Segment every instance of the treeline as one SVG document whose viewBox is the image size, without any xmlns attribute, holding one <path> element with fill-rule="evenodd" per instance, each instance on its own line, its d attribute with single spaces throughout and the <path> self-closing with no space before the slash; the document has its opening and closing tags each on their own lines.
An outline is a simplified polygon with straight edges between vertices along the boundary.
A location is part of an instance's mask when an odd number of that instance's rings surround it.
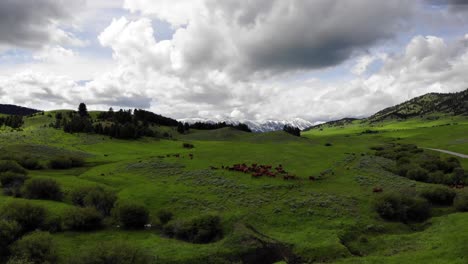
<svg viewBox="0 0 468 264">
<path fill-rule="evenodd" d="M 50 127 L 61 129 L 68 133 L 92 133 L 99 134 L 121 139 L 136 139 L 144 136 L 151 137 L 157 136 L 157 133 L 151 128 L 154 126 L 163 126 L 176 127 L 178 132 L 182 134 L 187 133 L 190 129 L 211 130 L 229 127 L 247 132 L 252 132 L 247 125 L 242 123 L 236 124 L 227 124 L 226 122 L 214 123 L 206 123 L 198 122 L 193 124 L 183 123 L 171 118 L 166 117 L 147 111 L 139 109 L 130 110 L 124 110 L 114 111 L 111 107 L 107 112 L 102 112 L 97 115 L 95 120 L 90 116 L 84 103 L 81 103 L 77 112 L 69 112 L 66 114 L 59 112 L 55 114 L 55 122 L 50 124 Z M 171 137 L 167 132 L 162 136 Z"/>
<path fill-rule="evenodd" d="M 193 129 L 204 130 L 213 130 L 228 127 L 247 132 L 252 132 L 250 128 L 245 124 L 241 123 L 235 124 L 229 124 L 225 122 L 213 123 L 209 123 L 197 122 L 192 124 L 191 125 L 190 123 L 189 128 Z"/>
<path fill-rule="evenodd" d="M 24 123 L 23 116 L 16 115 L 13 115 L 5 117 L 0 117 L 0 127 L 5 126 L 12 127 L 10 128 L 16 129 L 21 127 Z"/>
<path fill-rule="evenodd" d="M 133 114 L 131 110 L 121 110 L 114 112 L 112 108 L 109 111 L 98 114 L 97 120 L 93 120 L 90 116 L 84 103 L 81 103 L 77 112 L 69 112 L 67 117 L 61 113 L 57 113 L 55 117 L 56 119 L 54 126 L 56 128 L 63 128 L 64 132 L 71 133 L 93 133 L 110 136 L 111 137 L 121 139 L 136 139 L 144 136 L 153 137 L 155 136 L 155 132 L 150 128 L 151 125 L 162 124 L 166 124 L 171 121 L 169 119 L 143 110 L 135 110 Z"/>
<path fill-rule="evenodd" d="M 287 125 L 286 124 L 283 128 L 283 131 L 292 135 L 299 137 L 301 136 L 301 130 L 298 128 L 293 126 Z"/>
<path fill-rule="evenodd" d="M 174 119 L 166 117 L 147 111 L 139 109 L 134 109 L 133 112 L 130 110 L 123 111 L 122 109 L 116 112 L 115 113 L 111 107 L 108 112 L 103 112 L 98 115 L 98 119 L 102 121 L 108 121 L 116 123 L 123 124 L 141 122 L 144 124 L 150 124 L 164 126 L 171 126 L 173 127 L 178 126 L 178 121 Z"/>
<path fill-rule="evenodd" d="M 26 116 L 41 112 L 41 111 L 34 109 L 24 107 L 13 105 L 0 104 L 0 112 L 1 114 L 12 115 Z"/>
</svg>

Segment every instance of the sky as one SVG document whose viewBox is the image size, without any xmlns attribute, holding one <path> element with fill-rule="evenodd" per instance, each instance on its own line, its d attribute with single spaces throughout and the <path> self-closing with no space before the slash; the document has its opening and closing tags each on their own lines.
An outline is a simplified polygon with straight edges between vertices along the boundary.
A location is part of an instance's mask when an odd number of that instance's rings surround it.
<svg viewBox="0 0 468 264">
<path fill-rule="evenodd" d="M 85 102 L 89 109 L 105 110 L 109 108 L 141 108 L 175 118 L 202 118 L 214 120 L 286 120 L 301 118 L 312 122 L 332 120 L 347 117 L 366 117 L 384 108 L 430 92 L 455 92 L 468 89 L 468 0 L 396 0 L 386 1 L 364 0 L 53 0 L 0 0 L 0 103 L 21 105 L 43 110 L 62 109 L 75 109 L 80 102 Z"/>
</svg>

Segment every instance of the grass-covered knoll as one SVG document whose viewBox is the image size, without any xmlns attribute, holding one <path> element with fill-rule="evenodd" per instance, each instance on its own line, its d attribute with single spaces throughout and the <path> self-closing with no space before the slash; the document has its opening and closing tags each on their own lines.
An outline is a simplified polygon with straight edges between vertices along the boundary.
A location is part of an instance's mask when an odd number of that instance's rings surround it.
<svg viewBox="0 0 468 264">
<path fill-rule="evenodd" d="M 55 119 L 54 113 L 24 118 L 25 124 L 20 130 L 3 129 L 0 133 L 0 139 L 3 155 L 1 159 L 10 163 L 2 172 L 6 185 L 15 183 L 16 193 L 2 192 L 0 196 L 0 226 L 9 231 L 0 234 L 11 241 L 2 254 L 20 258 L 30 258 L 27 248 L 40 238 L 52 242 L 42 249 L 44 258 L 56 258 L 59 263 L 101 263 L 95 258 L 124 259 L 136 254 L 140 259 L 128 263 L 270 263 L 282 261 L 293 263 L 341 262 L 348 263 L 415 263 L 437 259 L 444 263 L 462 263 L 466 258 L 466 228 L 468 204 L 465 191 L 437 184 L 414 180 L 394 173 L 399 160 L 390 155 L 376 155 L 375 146 L 391 147 L 388 152 L 400 153 L 395 148 L 412 144 L 426 154 L 448 162 L 450 156 L 423 149 L 429 147 L 467 153 L 468 139 L 466 134 L 468 121 L 462 117 L 447 117 L 436 120 L 414 119 L 406 121 L 393 121 L 377 124 L 365 124 L 354 121 L 344 127 L 325 127 L 305 132 L 301 138 L 282 132 L 254 134 L 228 128 L 216 130 L 191 130 L 183 135 L 168 127 L 157 127 L 172 130 L 173 139 L 143 137 L 137 140 L 123 140 L 97 134 L 67 133 L 49 126 Z M 279 177 L 254 177 L 250 174 L 221 168 L 244 163 L 276 167 L 280 165 L 298 179 L 289 181 Z M 59 157 L 80 158 L 79 166 L 51 166 Z M 408 154 L 409 163 L 421 167 L 423 159 Z M 38 161 L 39 169 L 26 168 L 25 158 Z M 463 170 L 468 168 L 466 161 L 458 159 Z M 44 190 L 53 191 L 53 197 L 44 197 Z M 35 212 L 30 218 L 23 218 L 25 211 Z M 396 211 L 395 217 L 386 217 L 389 210 Z M 35 225 L 27 219 L 42 218 Z M 384 210 L 376 210 L 383 199 Z M 194 146 L 185 148 L 184 143 Z"/>
</svg>

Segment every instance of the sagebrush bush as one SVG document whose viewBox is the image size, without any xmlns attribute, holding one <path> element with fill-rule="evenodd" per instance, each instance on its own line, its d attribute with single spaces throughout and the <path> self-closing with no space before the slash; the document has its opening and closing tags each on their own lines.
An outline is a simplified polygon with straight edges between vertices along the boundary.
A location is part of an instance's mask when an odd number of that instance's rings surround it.
<svg viewBox="0 0 468 264">
<path fill-rule="evenodd" d="M 114 209 L 113 213 L 117 220 L 122 226 L 123 228 L 128 229 L 142 229 L 148 223 L 149 219 L 149 211 L 145 206 L 127 202 L 122 203 L 118 203 Z"/>
<path fill-rule="evenodd" d="M 75 264 L 101 264 L 105 263 L 114 264 L 143 264 L 158 263 L 145 251 L 139 248 L 134 245 L 127 242 L 119 241 L 108 242 L 102 243 L 95 247 L 92 247 L 91 249 L 69 259 L 68 263 Z"/>
<path fill-rule="evenodd" d="M 17 173 L 19 174 L 26 175 L 27 173 L 26 169 L 22 167 L 19 163 L 13 160 L 0 160 L 0 173 L 9 172 Z"/>
<path fill-rule="evenodd" d="M 84 187 L 75 189 L 70 193 L 70 197 L 73 204 L 79 206 L 83 207 L 85 206 L 89 207 L 93 207 L 98 210 L 102 214 L 106 216 L 110 214 L 112 209 L 117 199 L 117 196 L 115 192 L 98 186 L 95 187 Z"/>
<path fill-rule="evenodd" d="M 23 167 L 29 170 L 37 170 L 42 169 L 42 167 L 37 158 L 27 157 L 21 157 L 16 159 L 17 162 Z"/>
<path fill-rule="evenodd" d="M 102 222 L 103 218 L 101 214 L 97 210 L 93 208 L 81 208 L 77 207 L 69 210 L 65 212 L 63 219 L 64 219 L 64 227 L 67 229 L 77 231 L 91 231 L 96 230 L 102 227 Z"/>
<path fill-rule="evenodd" d="M 3 188 L 21 185 L 26 181 L 27 177 L 26 175 L 9 171 L 0 174 L 0 182 Z"/>
<path fill-rule="evenodd" d="M 57 157 L 49 161 L 49 167 L 52 169 L 69 169 L 75 167 L 81 167 L 85 164 L 83 158 L 74 156 L 70 156 L 68 157 Z"/>
<path fill-rule="evenodd" d="M 55 247 L 52 236 L 47 232 L 37 231 L 26 235 L 19 240 L 14 243 L 11 247 L 11 254 L 13 258 L 30 261 L 35 264 L 53 263 L 57 263 L 57 255 Z"/>
<path fill-rule="evenodd" d="M 421 222 L 427 220 L 431 215 L 431 209 L 429 203 L 426 201 L 417 197 L 410 196 L 406 194 L 394 193 L 389 193 L 382 196 L 376 201 L 375 205 L 375 209 L 380 216 L 386 220 L 408 222 Z"/>
<path fill-rule="evenodd" d="M 26 198 L 33 199 L 53 200 L 57 201 L 61 201 L 63 197 L 63 193 L 60 186 L 56 181 L 52 179 L 40 178 L 33 178 L 26 181 L 23 188 L 23 194 Z"/>
<path fill-rule="evenodd" d="M 10 221 L 2 220 L 0 218 L 0 263 L 9 255 L 9 251 L 8 249 L 11 243 L 13 242 L 20 237 L 21 232 L 21 228 L 19 224 L 18 223 L 14 221 Z"/>
<path fill-rule="evenodd" d="M 424 190 L 421 192 L 421 196 L 430 202 L 430 203 L 440 205 L 451 205 L 453 204 L 456 193 L 455 191 L 447 187 L 445 187 L 439 186 L 441 187 L 436 187 Z"/>
<path fill-rule="evenodd" d="M 468 212 L 468 191 L 464 191 L 457 194 L 456 198 L 454 200 L 454 205 L 457 210 L 457 211 L 464 212 Z"/>
<path fill-rule="evenodd" d="M 27 178 L 27 176 L 22 174 L 9 171 L 5 172 L 0 174 L 0 182 L 2 186 L 4 194 L 10 196 L 16 197 L 20 197 L 21 195 L 21 189 L 24 183 Z"/>
<path fill-rule="evenodd" d="M 223 235 L 220 216 L 212 215 L 206 215 L 183 221 L 179 220 L 172 221 L 167 224 L 164 228 L 164 233 L 169 236 L 175 238 L 193 243 L 210 243 L 221 239 Z"/>
<path fill-rule="evenodd" d="M 47 211 L 43 206 L 35 205 L 27 201 L 12 201 L 3 206 L 0 211 L 0 218 L 9 221 L 15 221 L 21 226 L 22 232 L 29 232 L 39 228 L 42 226 L 47 215 Z"/>
<path fill-rule="evenodd" d="M 164 225 L 173 219 L 173 213 L 167 210 L 160 210 L 157 215 L 158 218 L 161 224 Z"/>
<path fill-rule="evenodd" d="M 414 168 L 407 171 L 407 175 L 406 176 L 410 179 L 418 181 L 426 182 L 428 179 L 428 174 L 427 170 L 420 168 Z"/>
</svg>

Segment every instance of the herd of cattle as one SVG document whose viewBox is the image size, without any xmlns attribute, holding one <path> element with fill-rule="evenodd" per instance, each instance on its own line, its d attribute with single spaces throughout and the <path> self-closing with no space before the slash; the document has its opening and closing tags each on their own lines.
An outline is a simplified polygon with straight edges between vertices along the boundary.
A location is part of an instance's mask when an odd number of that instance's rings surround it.
<svg viewBox="0 0 468 264">
<path fill-rule="evenodd" d="M 251 164 L 250 166 L 244 163 L 240 164 L 235 164 L 232 166 L 222 166 L 222 168 L 230 171 L 234 171 L 241 172 L 247 174 L 251 174 L 252 178 L 259 178 L 264 176 L 274 178 L 281 177 L 285 180 L 297 180 L 299 179 L 296 175 L 288 173 L 281 164 L 280 164 L 274 168 L 272 165 Z M 316 180 L 316 177 L 310 175 L 309 180 Z M 211 169 L 218 169 L 212 166 Z"/>
</svg>

